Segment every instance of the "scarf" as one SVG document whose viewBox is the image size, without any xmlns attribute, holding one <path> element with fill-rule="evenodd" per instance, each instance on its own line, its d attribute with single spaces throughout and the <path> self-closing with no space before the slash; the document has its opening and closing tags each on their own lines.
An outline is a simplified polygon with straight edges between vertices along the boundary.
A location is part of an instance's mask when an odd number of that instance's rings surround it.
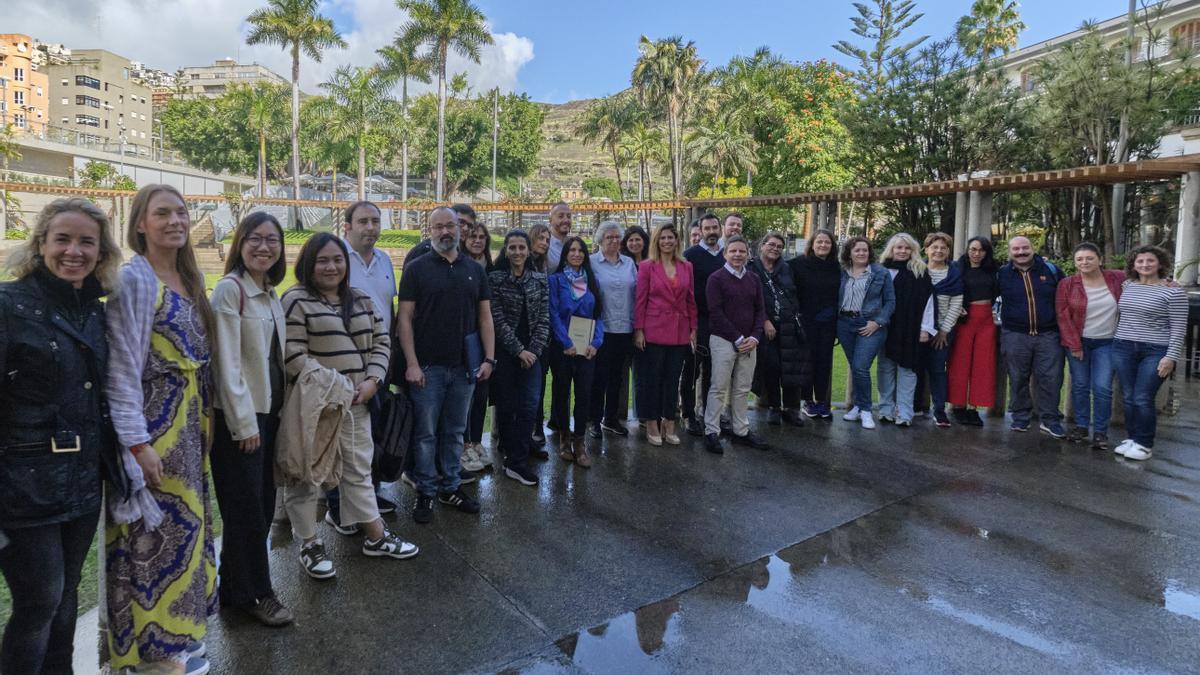
<svg viewBox="0 0 1200 675">
<path fill-rule="evenodd" d="M 882 266 L 898 271 L 893 281 L 896 301 L 896 307 L 888 328 L 885 350 L 886 355 L 902 367 L 914 370 L 919 363 L 921 321 L 932 290 L 932 283 L 929 275 L 925 274 L 918 278 L 909 270 L 907 261 L 886 260 Z"/>
<path fill-rule="evenodd" d="M 588 292 L 587 275 L 585 271 L 581 270 L 577 272 L 573 271 L 568 267 L 564 267 L 564 274 L 571 287 L 573 299 L 578 300 L 584 296 Z"/>
<path fill-rule="evenodd" d="M 964 276 L 961 268 L 957 262 L 952 261 L 948 263 L 948 271 L 946 277 L 932 287 L 934 295 L 949 296 L 962 295 L 964 292 Z"/>
</svg>

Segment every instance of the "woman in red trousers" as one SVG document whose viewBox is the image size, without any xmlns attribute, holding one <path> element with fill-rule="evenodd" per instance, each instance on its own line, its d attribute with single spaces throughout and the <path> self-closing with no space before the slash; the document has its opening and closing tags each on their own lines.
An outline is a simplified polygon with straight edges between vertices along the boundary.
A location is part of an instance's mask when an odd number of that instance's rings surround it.
<svg viewBox="0 0 1200 675">
<path fill-rule="evenodd" d="M 974 426 L 984 425 L 977 408 L 989 408 L 995 406 L 995 387 L 996 329 L 992 313 L 992 305 L 998 294 L 996 283 L 996 264 L 990 238 L 976 236 L 969 241 L 966 253 L 959 260 L 964 286 L 965 323 L 960 324 L 951 351 L 948 372 L 948 401 L 953 408 L 953 415 L 959 424 Z"/>
</svg>

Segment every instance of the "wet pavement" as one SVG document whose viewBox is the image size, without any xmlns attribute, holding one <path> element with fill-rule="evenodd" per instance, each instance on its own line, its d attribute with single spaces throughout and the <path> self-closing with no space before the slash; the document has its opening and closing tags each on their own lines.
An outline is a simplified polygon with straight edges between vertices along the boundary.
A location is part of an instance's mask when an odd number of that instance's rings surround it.
<svg viewBox="0 0 1200 675">
<path fill-rule="evenodd" d="M 583 471 L 554 457 L 536 465 L 543 481 L 536 490 L 496 476 L 475 485 L 484 513 L 472 517 L 438 506 L 433 524 L 419 527 L 410 518 L 414 493 L 398 483 L 386 487 L 403 505 L 391 525 L 423 548 L 410 562 L 370 559 L 359 555 L 359 542 L 321 526 L 339 575 L 328 583 L 311 580 L 300 570 L 294 542 L 276 542 L 271 561 L 279 596 L 299 617 L 296 627 L 264 629 L 232 610 L 211 621 L 208 648 L 215 673 L 567 672 L 1079 672 L 1083 671 L 1200 672 L 1200 384 L 1182 389 L 1183 411 L 1162 419 L 1154 459 L 1140 464 L 1052 439 L 1044 434 L 1010 432 L 1003 420 L 987 418 L 987 428 L 936 429 L 928 420 L 909 430 L 884 424 L 872 432 L 838 418 L 797 429 L 766 426 L 764 414 L 752 422 L 776 447 L 768 452 L 733 446 L 722 457 L 706 453 L 696 438 L 675 449 L 607 436 L 593 468 Z"/>
</svg>

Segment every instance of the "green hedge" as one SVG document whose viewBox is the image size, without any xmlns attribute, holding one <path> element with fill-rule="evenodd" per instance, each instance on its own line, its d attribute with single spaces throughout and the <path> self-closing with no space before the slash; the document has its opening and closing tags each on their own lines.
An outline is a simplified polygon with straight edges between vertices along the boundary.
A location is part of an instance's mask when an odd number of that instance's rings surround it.
<svg viewBox="0 0 1200 675">
<path fill-rule="evenodd" d="M 411 248 L 421 241 L 421 234 L 419 230 L 384 230 L 381 234 L 377 246 L 381 248 Z M 301 231 L 289 230 L 284 233 L 285 244 L 294 245 L 301 245 L 314 235 L 314 231 L 305 230 Z M 228 246 L 232 241 L 232 232 L 221 241 Z"/>
<path fill-rule="evenodd" d="M 27 240 L 27 233 L 28 232 L 14 228 L 7 228 L 5 234 L 5 240 Z"/>
</svg>

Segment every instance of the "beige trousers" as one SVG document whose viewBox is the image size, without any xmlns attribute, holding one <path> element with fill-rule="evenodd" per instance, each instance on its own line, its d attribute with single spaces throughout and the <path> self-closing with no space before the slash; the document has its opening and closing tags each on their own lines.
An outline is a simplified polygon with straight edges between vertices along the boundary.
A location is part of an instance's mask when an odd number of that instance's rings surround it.
<svg viewBox="0 0 1200 675">
<path fill-rule="evenodd" d="M 747 416 L 748 398 L 752 386 L 757 350 L 739 354 L 731 342 L 716 335 L 710 335 L 709 346 L 712 362 L 712 381 L 705 410 L 705 433 L 720 433 L 720 419 L 722 411 L 729 405 L 732 431 L 742 437 L 749 432 L 749 424 Z"/>
<path fill-rule="evenodd" d="M 341 524 L 347 525 L 373 522 L 380 518 L 371 477 L 371 467 L 374 450 L 371 432 L 369 411 L 365 405 L 355 405 L 350 408 L 348 418 L 344 420 L 339 432 L 339 441 L 341 445 L 342 473 L 339 485 Z M 303 541 L 313 539 L 316 535 L 318 500 L 322 492 L 321 487 L 310 485 L 284 488 L 283 503 L 291 522 L 294 535 Z"/>
</svg>

